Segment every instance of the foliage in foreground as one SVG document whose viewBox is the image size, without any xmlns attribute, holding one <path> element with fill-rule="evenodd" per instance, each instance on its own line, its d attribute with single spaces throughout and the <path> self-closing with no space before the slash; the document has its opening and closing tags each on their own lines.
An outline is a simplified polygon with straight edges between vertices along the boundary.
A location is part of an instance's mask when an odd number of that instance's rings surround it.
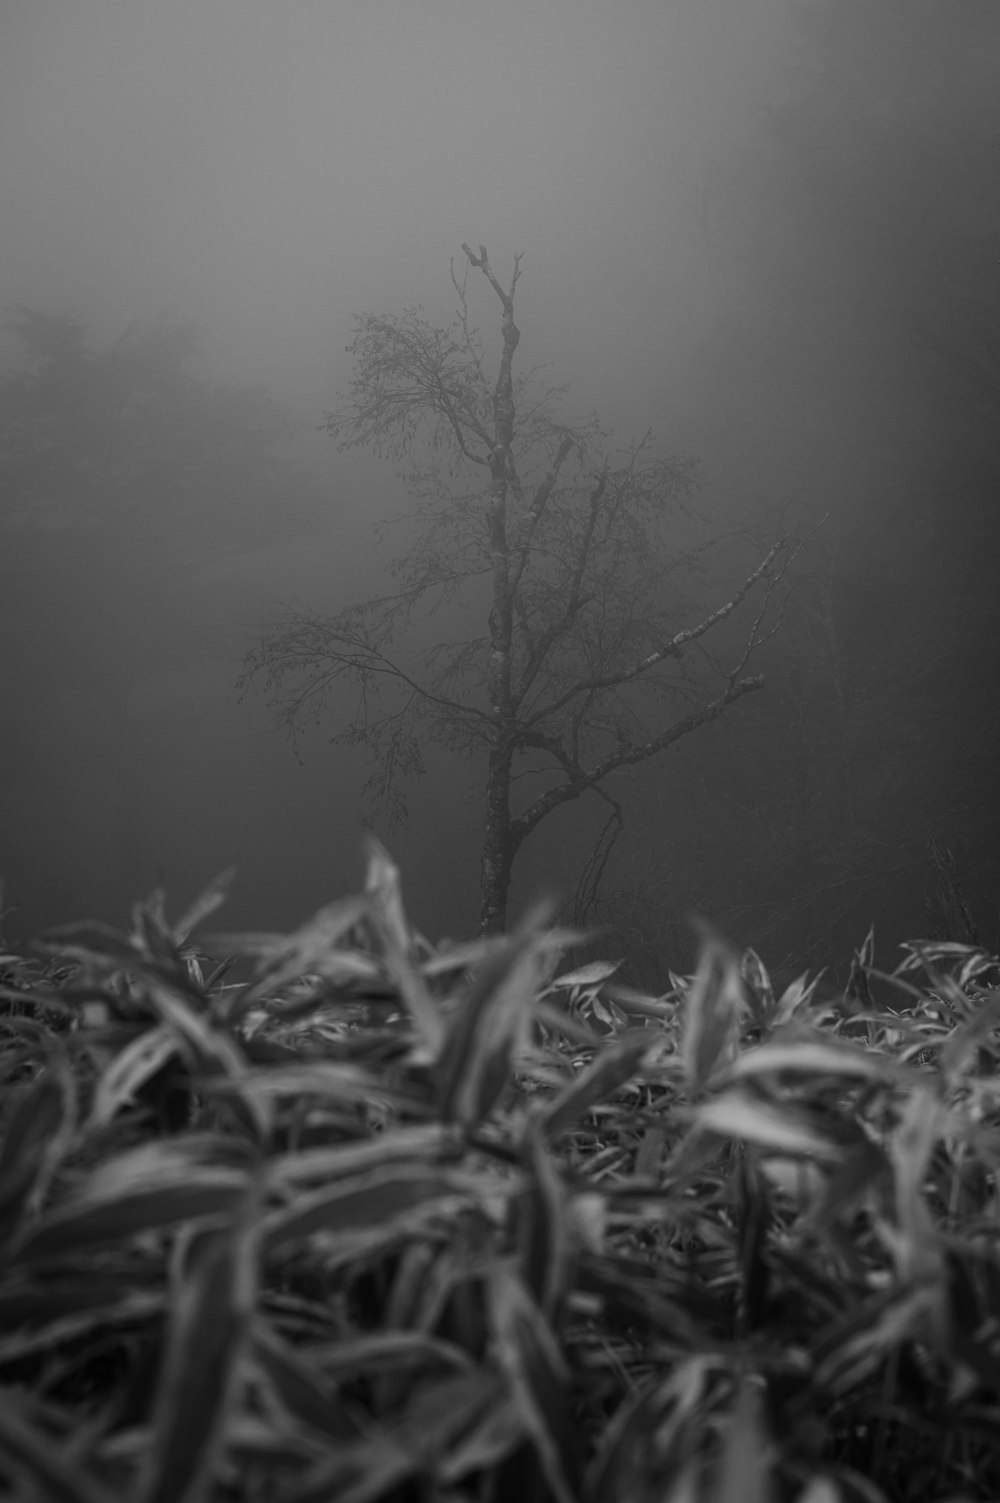
<svg viewBox="0 0 1000 1503">
<path fill-rule="evenodd" d="M 221 1500 L 626 1503 L 985 1498 L 1000 1495 L 1000 1324 L 997 961 L 977 947 L 911 944 L 892 977 L 876 972 L 866 943 L 843 996 L 825 998 L 802 978 L 777 996 L 760 960 L 706 935 L 697 972 L 654 999 L 617 984 L 610 963 L 560 973 L 560 956 L 578 936 L 552 930 L 540 911 L 509 936 L 433 950 L 408 927 L 393 865 L 373 846 L 365 893 L 330 905 L 292 935 L 218 936 L 195 947 L 188 935 L 224 898 L 222 882 L 172 925 L 158 897 L 135 910 L 131 933 L 85 923 L 48 935 L 38 959 L 0 958 L 4 1106 L 0 1172 L 0 1475 L 15 1498 L 87 1503 Z"/>
</svg>

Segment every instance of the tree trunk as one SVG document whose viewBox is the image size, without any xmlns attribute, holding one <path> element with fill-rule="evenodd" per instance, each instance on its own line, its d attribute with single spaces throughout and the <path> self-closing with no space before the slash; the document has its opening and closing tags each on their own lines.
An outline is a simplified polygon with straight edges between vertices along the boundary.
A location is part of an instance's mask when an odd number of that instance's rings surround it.
<svg viewBox="0 0 1000 1503">
<path fill-rule="evenodd" d="M 490 651 L 489 690 L 494 736 L 488 763 L 485 825 L 481 865 L 480 933 L 502 933 L 505 927 L 512 864 L 516 846 L 513 836 L 510 808 L 513 709 L 511 684 L 514 632 L 514 588 L 512 584 L 507 502 L 515 417 L 512 366 L 520 335 L 513 317 L 513 297 L 518 275 L 519 258 L 515 258 L 515 269 L 509 292 L 505 292 L 491 271 L 484 246 L 479 261 L 466 252 L 473 264 L 481 267 L 503 304 L 503 351 L 493 397 L 493 443 L 489 461 L 491 476 L 487 516 L 487 528 L 492 566 L 492 598 L 489 619 Z"/>
<path fill-rule="evenodd" d="M 486 790 L 486 816 L 481 859 L 481 895 L 479 929 L 481 934 L 501 933 L 505 930 L 512 866 L 516 848 L 511 828 L 510 788 L 512 748 L 505 740 L 490 750 Z"/>
</svg>

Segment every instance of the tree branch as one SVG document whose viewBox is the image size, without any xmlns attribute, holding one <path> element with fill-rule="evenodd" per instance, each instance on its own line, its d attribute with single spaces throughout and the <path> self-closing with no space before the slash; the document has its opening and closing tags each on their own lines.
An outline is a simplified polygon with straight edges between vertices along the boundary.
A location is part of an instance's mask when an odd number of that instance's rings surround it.
<svg viewBox="0 0 1000 1503">
<path fill-rule="evenodd" d="M 343 628 L 315 617 L 301 615 L 294 618 L 289 626 L 267 638 L 265 648 L 259 650 L 239 682 L 244 689 L 253 677 L 273 686 L 295 675 L 306 680 L 304 687 L 288 698 L 281 721 L 291 723 L 307 700 L 327 691 L 336 680 L 354 677 L 365 690 L 370 681 L 381 677 L 392 679 L 405 686 L 422 701 L 461 716 L 476 719 L 492 726 L 494 717 L 477 706 L 436 692 L 415 679 L 364 635 L 352 635 Z"/>
<path fill-rule="evenodd" d="M 364 443 L 379 452 L 394 435 L 392 453 L 405 453 L 422 417 L 430 415 L 446 423 L 461 453 L 474 464 L 489 465 L 489 458 L 470 449 L 467 439 L 470 432 L 488 452 L 492 446 L 488 430 L 476 415 L 472 401 L 461 401 L 462 388 L 469 385 L 461 366 L 462 351 L 446 330 L 434 329 L 422 320 L 417 309 L 395 318 L 364 314 L 355 321 L 355 337 L 349 348 L 356 359 L 356 373 L 351 382 L 350 407 L 327 414 L 324 426 L 345 448 Z"/>
<path fill-rule="evenodd" d="M 571 761 L 564 749 L 554 738 L 523 735 L 524 744 L 536 745 L 550 751 L 569 774 L 568 781 L 544 792 L 511 824 L 512 836 L 518 846 L 542 819 L 560 805 L 576 799 L 618 769 L 648 760 L 670 745 L 721 715 L 729 706 L 744 695 L 762 689 L 765 682 L 762 674 L 732 683 L 721 696 L 665 729 L 642 744 L 628 746 L 603 760 L 588 771 Z"/>
<path fill-rule="evenodd" d="M 609 688 L 621 687 L 638 679 L 668 657 L 680 658 L 687 645 L 704 635 L 733 612 L 761 577 L 768 573 L 777 557 L 788 545 L 787 539 L 781 538 L 773 545 L 759 565 L 730 599 L 695 626 L 678 632 L 664 644 L 632 666 L 594 679 L 577 681 L 555 699 L 537 710 L 526 719 L 526 725 L 532 726 L 558 712 L 579 695 Z"/>
<path fill-rule="evenodd" d="M 513 272 L 509 291 L 503 288 L 489 264 L 486 248 L 481 245 L 479 258 L 474 257 L 468 246 L 462 245 L 471 264 L 481 269 L 502 303 L 502 326 L 503 346 L 493 399 L 495 442 L 507 455 L 512 445 L 515 414 L 512 371 L 514 355 L 520 339 L 520 332 L 514 321 L 514 293 L 520 274 L 521 253 L 515 255 Z"/>
<path fill-rule="evenodd" d="M 583 604 L 581 596 L 583 580 L 591 550 L 598 516 L 607 485 L 607 470 L 606 466 L 590 494 L 587 524 L 582 533 L 563 611 L 542 633 L 530 652 L 514 697 L 515 704 L 521 704 L 531 688 L 551 648 L 559 637 L 566 631 Z"/>
<path fill-rule="evenodd" d="M 573 439 L 565 435 L 560 443 L 551 467 L 536 488 L 531 505 L 523 520 L 514 549 L 517 559 L 512 581 L 512 588 L 517 591 L 524 572 L 532 541 L 543 513 L 557 481 L 561 468 L 573 446 Z"/>
</svg>

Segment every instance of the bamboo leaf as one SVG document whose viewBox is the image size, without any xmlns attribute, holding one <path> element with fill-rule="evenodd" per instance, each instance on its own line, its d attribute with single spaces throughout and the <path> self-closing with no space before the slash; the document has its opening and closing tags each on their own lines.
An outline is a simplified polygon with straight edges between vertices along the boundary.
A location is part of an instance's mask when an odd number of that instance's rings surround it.
<svg viewBox="0 0 1000 1503">
<path fill-rule="evenodd" d="M 11 1280 L 10 1293 L 0 1297 L 0 1363 L 13 1362 L 32 1355 L 52 1351 L 66 1343 L 90 1337 L 107 1338 L 108 1332 L 118 1327 L 140 1328 L 159 1318 L 166 1302 L 162 1291 L 132 1292 L 120 1272 L 115 1281 L 117 1293 L 109 1293 L 105 1303 L 84 1293 L 75 1301 L 67 1280 L 50 1298 L 46 1281 L 35 1287 L 20 1307 L 14 1304 L 23 1284 Z M 85 1282 L 85 1274 L 74 1266 L 74 1279 Z"/>
<path fill-rule="evenodd" d="M 879 1144 L 862 1140 L 850 1149 L 841 1163 L 827 1176 L 814 1201 L 809 1213 L 810 1225 L 824 1226 L 829 1225 L 850 1206 L 858 1201 L 868 1189 L 888 1177 L 889 1164 L 885 1152 Z"/>
<path fill-rule="evenodd" d="M 234 1024 L 252 1007 L 287 984 L 308 973 L 325 974 L 330 963 L 336 960 L 335 949 L 346 933 L 368 915 L 369 903 L 363 895 L 338 900 L 322 908 L 306 923 L 289 935 L 213 935 L 208 942 L 216 953 L 220 949 L 236 954 L 259 955 L 255 978 L 228 1003 L 226 1014 L 229 1023 Z"/>
<path fill-rule="evenodd" d="M 371 903 L 371 917 L 383 941 L 387 967 L 420 1039 L 428 1062 L 437 1059 L 444 1039 L 444 1023 L 440 1013 L 412 959 L 413 941 L 403 906 L 398 869 L 380 843 L 370 833 L 366 840 L 368 863 L 366 890 Z"/>
<path fill-rule="evenodd" d="M 852 1312 L 852 1317 L 836 1322 L 830 1332 L 821 1332 L 815 1344 L 816 1350 L 814 1373 L 815 1381 L 835 1394 L 845 1392 L 861 1383 L 884 1361 L 886 1354 L 911 1341 L 919 1342 L 924 1339 L 927 1308 L 927 1291 L 918 1287 L 895 1287 L 883 1291 Z"/>
<path fill-rule="evenodd" d="M 254 1359 L 282 1407 L 300 1423 L 324 1436 L 343 1442 L 356 1439 L 360 1428 L 341 1403 L 337 1387 L 318 1366 L 312 1352 L 307 1353 L 293 1347 L 278 1336 L 266 1321 L 257 1320 L 253 1328 Z"/>
<path fill-rule="evenodd" d="M 195 900 L 189 906 L 173 926 L 172 937 L 176 947 L 184 944 L 193 930 L 208 916 L 219 909 L 227 901 L 236 873 L 236 867 L 230 867 L 215 877 Z"/>
<path fill-rule="evenodd" d="M 106 1125 L 178 1051 L 178 1042 L 173 1030 L 163 1024 L 147 1029 L 122 1048 L 102 1073 L 97 1082 L 92 1101 L 89 1126 L 95 1128 Z"/>
<path fill-rule="evenodd" d="M 103 1311 L 123 1299 L 122 1281 L 117 1274 L 88 1268 L 57 1276 L 49 1275 L 38 1279 L 16 1274 L 6 1279 L 0 1291 L 0 1352 L 4 1349 L 1 1344 L 11 1332 L 27 1327 L 32 1328 L 66 1315 L 86 1315 L 93 1311 Z"/>
<path fill-rule="evenodd" d="M 87 961 L 97 961 L 104 965 L 134 965 L 140 954 L 130 939 L 112 926 L 98 921 L 83 921 L 69 924 L 46 931 L 36 942 L 37 948 L 44 952 Z"/>
<path fill-rule="evenodd" d="M 274 1067 L 260 1066 L 240 1081 L 218 1080 L 211 1084 L 212 1093 L 230 1093 L 236 1090 L 258 1100 L 290 1097 L 298 1099 L 309 1095 L 332 1098 L 340 1102 L 366 1103 L 375 1100 L 397 1100 L 403 1095 L 358 1065 L 344 1064 L 322 1059 L 304 1059 Z"/>
<path fill-rule="evenodd" d="M 50 1434 L 39 1429 L 29 1418 L 21 1395 L 9 1390 L 3 1392 L 0 1404 L 0 1471 L 9 1469 L 29 1485 L 32 1498 L 41 1497 L 55 1503 L 114 1503 L 116 1496 L 99 1484 L 82 1463 L 78 1451 L 56 1442 Z"/>
<path fill-rule="evenodd" d="M 811 983 L 807 979 L 808 972 L 803 974 L 791 981 L 778 1000 L 772 1022 L 776 1027 L 788 1022 L 795 1013 L 806 1010 L 812 1002 L 820 978 L 816 976 Z"/>
<path fill-rule="evenodd" d="M 768 1503 L 775 1497 L 771 1482 L 770 1447 L 763 1423 L 758 1385 L 754 1379 L 748 1378 L 741 1383 L 735 1406 L 728 1419 L 718 1479 L 713 1495 L 714 1503 Z"/>
<path fill-rule="evenodd" d="M 456 1149 L 454 1134 L 438 1123 L 410 1124 L 400 1129 L 386 1129 L 373 1138 L 358 1142 L 308 1148 L 269 1158 L 267 1165 L 268 1180 L 278 1191 L 293 1188 L 298 1191 L 314 1182 L 325 1184 L 355 1174 L 416 1160 L 424 1164 L 432 1164 L 453 1156 Z"/>
<path fill-rule="evenodd" d="M 922 1194 L 932 1153 L 941 1129 L 940 1106 L 932 1091 L 925 1087 L 917 1087 L 911 1093 L 904 1106 L 889 1146 L 889 1159 L 892 1164 L 899 1235 L 894 1241 L 894 1249 L 900 1274 L 905 1278 L 920 1274 L 940 1274 L 940 1252 L 933 1224 Z"/>
<path fill-rule="evenodd" d="M 120 1152 L 99 1162 L 76 1187 L 74 1200 L 113 1200 L 121 1194 L 153 1187 L 197 1182 L 207 1175 L 224 1176 L 242 1175 L 244 1170 L 254 1162 L 254 1153 L 231 1136 L 210 1132 L 190 1133 L 146 1142 Z"/>
<path fill-rule="evenodd" d="M 246 1072 L 246 1063 L 238 1044 L 231 1033 L 214 1025 L 208 1017 L 195 1010 L 190 999 L 158 981 L 153 980 L 149 988 L 148 995 L 155 1009 L 165 1024 L 180 1041 L 188 1045 L 199 1069 L 206 1074 L 222 1073 L 236 1079 Z"/>
<path fill-rule="evenodd" d="M 766 1191 L 766 1182 L 744 1155 L 738 1174 L 738 1250 L 742 1289 L 742 1318 L 748 1332 L 758 1330 L 764 1325 L 767 1298 L 771 1280 L 771 1272 L 765 1256 L 771 1211 Z"/>
<path fill-rule="evenodd" d="M 11 1252 L 10 1261 L 29 1265 L 34 1262 L 65 1261 L 111 1248 L 150 1232 L 163 1231 L 187 1221 L 223 1216 L 237 1205 L 244 1187 L 231 1178 L 188 1186 L 174 1186 L 134 1192 L 115 1201 L 63 1211 L 46 1218 Z"/>
<path fill-rule="evenodd" d="M 172 1303 L 164 1365 L 154 1409 L 154 1424 L 146 1479 L 140 1495 L 144 1503 L 196 1503 L 208 1495 L 229 1422 L 238 1400 L 241 1376 L 240 1368 L 256 1298 L 256 1239 L 253 1229 L 254 1193 L 245 1196 L 243 1214 L 225 1234 L 210 1233 L 195 1240 L 189 1267 L 181 1272 Z"/>
<path fill-rule="evenodd" d="M 743 953 L 740 964 L 740 970 L 746 992 L 751 1002 L 755 1020 L 759 1025 L 765 1025 L 770 1019 L 775 1009 L 775 996 L 770 976 L 760 957 L 753 948 L 749 947 Z"/>
<path fill-rule="evenodd" d="M 212 1084 L 220 1077 L 231 1082 L 229 1089 L 232 1106 L 244 1122 L 251 1136 L 262 1142 L 269 1137 L 273 1119 L 268 1102 L 244 1087 L 251 1077 L 248 1062 L 237 1040 L 226 1026 L 216 1026 L 210 1018 L 195 1011 L 187 997 L 178 996 L 174 989 L 153 979 L 148 990 L 149 997 L 159 1015 L 185 1048 L 200 1082 Z"/>
<path fill-rule="evenodd" d="M 813 1477 L 802 1492 L 798 1495 L 797 1503 L 843 1503 L 844 1496 L 842 1491 L 832 1478 L 822 1475 Z"/>
<path fill-rule="evenodd" d="M 843 1156 L 843 1148 L 816 1133 L 810 1124 L 789 1107 L 780 1108 L 735 1090 L 700 1105 L 695 1111 L 693 1119 L 697 1127 L 723 1136 L 744 1140 L 783 1155 L 814 1158 L 823 1162 L 839 1163 Z"/>
<path fill-rule="evenodd" d="M 408 1479 L 419 1476 L 434 1477 L 447 1468 L 450 1451 L 463 1445 L 471 1433 L 494 1413 L 502 1399 L 496 1375 L 480 1368 L 420 1387 L 399 1419 L 391 1425 L 369 1428 L 363 1440 L 339 1447 L 330 1460 L 324 1460 L 284 1496 L 286 1503 L 377 1503 Z"/>
<path fill-rule="evenodd" d="M 757 1077 L 773 1073 L 811 1074 L 890 1082 L 910 1078 L 893 1060 L 873 1050 L 842 1042 L 802 1038 L 793 1040 L 774 1040 L 746 1051 L 730 1066 L 725 1077 L 727 1082 Z"/>
<path fill-rule="evenodd" d="M 7 1119 L 0 1155 L 0 1246 L 14 1236 L 23 1215 L 33 1213 L 44 1196 L 52 1176 L 72 1137 L 75 1125 L 76 1092 L 74 1080 L 65 1058 L 54 1055 L 47 1066 L 22 1094 Z"/>
<path fill-rule="evenodd" d="M 946 1074 L 957 1074 L 969 1065 L 980 1045 L 988 1042 L 1000 1019 L 1000 987 L 984 998 L 971 1016 L 951 1032 L 941 1050 L 941 1067 Z"/>
<path fill-rule="evenodd" d="M 74 1199 L 59 1206 L 44 1217 L 11 1249 L 10 1262 L 30 1266 L 33 1261 L 62 1261 L 108 1249 L 150 1232 L 163 1231 L 186 1221 L 229 1216 L 246 1191 L 246 1172 L 231 1168 L 199 1164 L 193 1156 L 151 1151 L 152 1144 L 97 1168 Z"/>
<path fill-rule="evenodd" d="M 383 1330 L 352 1338 L 346 1338 L 330 1343 L 313 1343 L 309 1349 L 310 1360 L 327 1374 L 334 1375 L 341 1379 L 363 1373 L 370 1374 L 403 1366 L 435 1364 L 468 1369 L 473 1366 L 472 1360 L 464 1350 L 452 1342 L 431 1336 L 421 1331 L 399 1330 Z"/>
<path fill-rule="evenodd" d="M 512 1395 L 552 1491 L 559 1503 L 575 1503 L 579 1477 L 579 1446 L 570 1426 L 568 1407 L 568 1374 L 557 1343 L 547 1320 L 509 1264 L 503 1263 L 496 1267 L 489 1281 L 490 1306 L 498 1359 L 510 1383 Z"/>
<path fill-rule="evenodd" d="M 648 1033 L 639 1032 L 603 1046 L 592 1063 L 571 1081 L 539 1114 L 540 1127 L 551 1138 L 563 1133 L 592 1107 L 608 1098 L 635 1074 L 655 1038 Z"/>
<path fill-rule="evenodd" d="M 680 1359 L 669 1378 L 650 1380 L 622 1403 L 605 1431 L 587 1473 L 586 1503 L 619 1503 L 619 1499 L 639 1500 L 697 1498 L 697 1488 L 688 1492 L 692 1478 L 689 1468 L 703 1446 L 712 1357 L 698 1354 Z"/>
<path fill-rule="evenodd" d="M 569 1259 L 567 1197 L 556 1165 L 537 1136 L 531 1133 L 525 1146 L 525 1178 L 523 1187 L 514 1202 L 514 1221 L 521 1275 L 526 1288 L 546 1317 L 551 1319 L 564 1294 Z"/>
<path fill-rule="evenodd" d="M 392 1165 L 380 1170 L 350 1177 L 308 1195 L 299 1195 L 290 1206 L 270 1215 L 264 1223 L 263 1246 L 269 1257 L 294 1242 L 322 1230 L 341 1237 L 377 1229 L 387 1235 L 400 1226 L 411 1223 L 413 1217 L 426 1215 L 472 1193 L 471 1183 L 422 1163 L 405 1166 Z"/>
<path fill-rule="evenodd" d="M 578 1253 L 573 1288 L 597 1299 L 613 1327 L 626 1331 L 635 1327 L 648 1331 L 651 1337 L 659 1337 L 672 1348 L 699 1349 L 711 1340 L 699 1327 L 691 1307 L 690 1289 L 681 1289 L 675 1294 L 648 1266 L 605 1253 Z"/>
<path fill-rule="evenodd" d="M 467 1436 L 462 1437 L 435 1469 L 440 1482 L 446 1486 L 456 1484 L 471 1472 L 492 1472 L 523 1442 L 524 1428 L 514 1403 L 508 1395 L 498 1394 Z"/>
<path fill-rule="evenodd" d="M 484 1120 L 496 1103 L 508 1079 L 512 1049 L 534 1001 L 543 949 L 542 926 L 550 913 L 549 905 L 538 905 L 513 935 L 498 942 L 477 972 L 450 1025 L 438 1063 L 437 1073 L 440 1107 L 445 1121 L 457 1121 L 469 1127 Z"/>
<path fill-rule="evenodd" d="M 696 974 L 687 989 L 683 1005 L 684 1019 L 682 1058 L 689 1092 L 694 1096 L 701 1091 L 734 1044 L 740 1013 L 746 1004 L 738 959 L 729 946 L 705 928 Z"/>
<path fill-rule="evenodd" d="M 567 989 L 580 986 L 595 986 L 610 978 L 620 969 L 622 962 L 593 961 L 558 977 L 549 983 L 551 989 Z"/>
</svg>

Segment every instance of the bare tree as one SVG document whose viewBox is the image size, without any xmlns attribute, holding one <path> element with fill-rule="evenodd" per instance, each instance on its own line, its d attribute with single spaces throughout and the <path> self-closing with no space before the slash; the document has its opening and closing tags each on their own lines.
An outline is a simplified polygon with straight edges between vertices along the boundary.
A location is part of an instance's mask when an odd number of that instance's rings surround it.
<svg viewBox="0 0 1000 1503">
<path fill-rule="evenodd" d="M 556 809 L 591 792 L 607 802 L 612 840 L 623 823 L 612 775 L 655 757 L 764 684 L 747 665 L 780 620 L 781 583 L 794 548 L 784 536 L 756 546 L 756 562 L 722 602 L 685 626 L 691 582 L 706 570 L 704 545 L 677 552 L 677 536 L 693 481 L 689 463 L 650 456 L 648 439 L 614 460 L 595 421 L 571 428 L 557 420 L 558 389 L 514 372 L 520 334 L 514 318 L 520 255 L 505 288 L 481 245 L 478 256 L 462 245 L 468 263 L 460 279 L 451 267 L 459 308 L 450 327 L 433 327 L 418 308 L 393 316 L 364 314 L 355 321 L 354 372 L 348 395 L 326 423 L 343 448 L 357 445 L 408 464 L 417 541 L 393 569 L 398 589 L 331 615 L 290 609 L 263 635 L 247 658 L 242 684 L 256 683 L 271 695 L 280 723 L 293 733 L 326 710 L 330 693 L 347 685 L 356 695 L 353 721 L 333 740 L 364 745 L 371 760 L 367 791 L 391 814 L 405 812 L 401 779 L 424 768 L 424 748 L 435 740 L 485 764 L 480 923 L 485 933 L 505 925 L 513 861 L 529 835 Z M 482 608 L 483 632 L 407 654 L 406 629 L 415 610 L 425 615 L 457 597 Z M 502 345 L 495 377 L 488 373 L 481 337 L 470 321 L 467 293 L 470 266 L 482 273 L 500 304 Z M 758 603 L 735 646 L 723 624 L 753 591 Z M 708 634 L 729 646 L 726 667 L 708 652 Z M 598 845 L 590 881 L 607 858 L 608 838 Z"/>
</svg>

